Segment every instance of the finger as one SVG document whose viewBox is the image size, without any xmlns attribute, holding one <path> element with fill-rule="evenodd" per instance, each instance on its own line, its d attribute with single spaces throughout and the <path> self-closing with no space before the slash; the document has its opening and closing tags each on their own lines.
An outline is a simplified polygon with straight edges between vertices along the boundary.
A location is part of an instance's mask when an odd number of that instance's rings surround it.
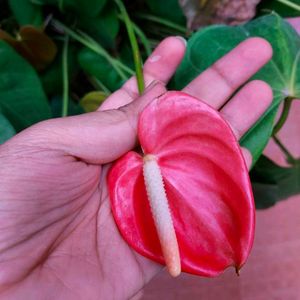
<svg viewBox="0 0 300 300">
<path fill-rule="evenodd" d="M 164 85 L 157 83 L 145 91 L 144 95 L 140 97 L 130 104 L 119 109 L 109 110 L 101 112 L 93 112 L 71 117 L 54 119 L 42 122 L 24 131 L 19 137 L 26 135 L 26 141 L 31 141 L 50 150 L 59 150 L 64 156 L 69 155 L 80 159 L 88 163 L 97 164 L 102 164 L 111 162 L 132 149 L 137 142 L 136 137 L 138 118 L 139 114 L 148 103 L 166 91 Z"/>
<path fill-rule="evenodd" d="M 298 33 L 299 35 L 300 33 L 300 17 L 295 17 L 293 18 L 287 18 L 286 21 L 288 21 L 294 28 Z"/>
<path fill-rule="evenodd" d="M 229 124 L 231 127 L 237 139 L 240 139 L 255 123 L 267 109 L 271 103 L 273 98 L 272 90 L 269 85 L 262 81 L 256 80 L 249 83 L 238 92 L 221 110 L 220 113 Z"/>
<path fill-rule="evenodd" d="M 250 170 L 252 163 L 252 155 L 251 153 L 247 148 L 241 147 L 241 149 L 246 165 L 248 170 Z"/>
<path fill-rule="evenodd" d="M 146 61 L 143 68 L 145 87 L 149 86 L 153 81 L 159 81 L 165 84 L 168 82 L 175 72 L 176 69 L 180 63 L 184 55 L 186 45 L 186 41 L 180 37 L 168 37 L 161 42 Z M 99 110 L 104 110 L 117 108 L 127 104 L 135 99 L 139 96 L 137 86 L 136 77 L 134 76 L 125 83 L 122 88 L 114 93 L 100 106 Z"/>
<path fill-rule="evenodd" d="M 208 69 L 202 73 L 183 89 L 183 91 L 200 99 L 201 99 L 217 109 L 221 107 L 235 90 L 244 83 L 262 67 L 272 56 L 272 49 L 269 43 L 265 40 L 261 38 L 256 37 L 254 38 L 250 38 L 240 44 L 226 55 L 220 59 Z"/>
<path fill-rule="evenodd" d="M 144 71 L 144 78 L 146 87 L 154 80 L 160 81 L 166 85 L 175 72 L 183 57 L 185 52 L 186 45 L 186 41 L 181 37 L 168 37 L 161 42 L 146 61 L 143 69 Z M 133 77 L 124 84 L 124 88 L 130 93 L 137 96 L 137 86 L 136 79 L 137 78 Z"/>
</svg>

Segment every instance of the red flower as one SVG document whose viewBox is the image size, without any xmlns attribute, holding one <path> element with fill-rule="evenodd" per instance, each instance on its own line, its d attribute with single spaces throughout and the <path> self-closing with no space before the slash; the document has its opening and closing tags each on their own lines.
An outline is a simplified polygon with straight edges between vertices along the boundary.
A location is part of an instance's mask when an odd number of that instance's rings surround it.
<svg viewBox="0 0 300 300">
<path fill-rule="evenodd" d="M 109 173 L 108 181 L 113 215 L 123 237 L 137 252 L 161 264 L 167 263 L 170 273 L 175 276 L 180 273 L 180 263 L 183 271 L 209 277 L 218 275 L 227 267 L 234 266 L 238 271 L 246 261 L 252 246 L 254 234 L 255 210 L 248 172 L 238 144 L 229 126 L 215 110 L 201 101 L 181 92 L 169 92 L 151 102 L 140 115 L 138 127 L 138 137 L 145 156 L 132 151 L 126 154 L 115 163 Z M 158 172 L 161 172 L 167 198 L 165 201 Z M 179 249 L 180 261 L 176 261 L 177 243 Z M 176 236 L 171 234 L 174 227 Z M 149 198 L 145 187 L 146 182 Z M 149 203 L 151 201 L 152 214 Z M 144 168 L 145 180 L 143 175 Z"/>
</svg>

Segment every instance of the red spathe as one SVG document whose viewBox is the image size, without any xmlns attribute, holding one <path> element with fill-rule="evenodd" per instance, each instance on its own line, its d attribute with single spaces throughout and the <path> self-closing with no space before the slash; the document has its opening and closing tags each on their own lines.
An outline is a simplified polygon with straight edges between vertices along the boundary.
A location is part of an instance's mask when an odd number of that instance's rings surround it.
<svg viewBox="0 0 300 300">
<path fill-rule="evenodd" d="M 179 246 L 182 270 L 194 274 L 211 277 L 219 274 L 229 266 L 234 266 L 238 269 L 244 264 L 252 247 L 254 234 L 255 210 L 252 192 L 247 168 L 242 155 L 239 145 L 230 128 L 217 111 L 199 100 L 181 92 L 168 92 L 150 103 L 141 114 L 138 126 L 138 137 L 144 153 L 155 155 L 161 169 L 173 221 Z M 154 224 L 146 193 L 142 171 L 143 163 L 142 155 L 132 151 L 119 159 L 110 170 L 108 181 L 112 209 L 115 220 L 122 235 L 129 245 L 141 254 L 164 265 L 164 260 Z"/>
</svg>

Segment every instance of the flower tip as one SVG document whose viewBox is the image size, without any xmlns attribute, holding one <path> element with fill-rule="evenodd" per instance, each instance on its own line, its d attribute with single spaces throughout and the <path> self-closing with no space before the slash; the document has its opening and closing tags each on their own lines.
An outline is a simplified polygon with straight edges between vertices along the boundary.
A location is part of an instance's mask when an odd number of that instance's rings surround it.
<svg viewBox="0 0 300 300">
<path fill-rule="evenodd" d="M 235 271 L 237 276 L 239 277 L 240 275 L 240 267 L 236 266 L 235 267 Z"/>
<path fill-rule="evenodd" d="M 181 273 L 181 268 L 180 264 L 176 264 L 174 265 L 168 266 L 168 270 L 169 274 L 173 277 L 176 277 L 180 275 Z"/>
</svg>

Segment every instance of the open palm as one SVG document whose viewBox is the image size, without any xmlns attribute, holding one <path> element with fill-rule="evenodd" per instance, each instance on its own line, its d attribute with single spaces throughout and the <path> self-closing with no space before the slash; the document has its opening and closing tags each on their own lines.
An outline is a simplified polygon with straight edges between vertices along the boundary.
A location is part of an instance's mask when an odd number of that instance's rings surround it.
<svg viewBox="0 0 300 300">
<path fill-rule="evenodd" d="M 135 253 L 122 239 L 112 217 L 106 184 L 106 175 L 110 163 L 131 149 L 136 145 L 136 126 L 139 112 L 153 99 L 165 92 L 165 85 L 174 73 L 184 54 L 185 48 L 183 41 L 175 37 L 170 37 L 161 42 L 145 64 L 144 71 L 147 89 L 141 97 L 138 96 L 135 78 L 129 79 L 122 88 L 110 96 L 97 112 L 42 122 L 22 132 L 0 147 L 0 295 L 0 299 L 79 299 L 129 299 L 163 267 Z M 266 109 L 272 100 L 272 92 L 268 85 L 260 81 L 253 81 L 247 84 L 228 101 L 232 94 L 269 60 L 272 54 L 271 48 L 267 42 L 259 38 L 253 38 L 245 41 L 190 83 L 183 91 L 201 99 L 220 111 L 231 126 L 238 139 L 244 134 Z M 246 164 L 251 165 L 251 155 L 243 148 Z"/>
</svg>

